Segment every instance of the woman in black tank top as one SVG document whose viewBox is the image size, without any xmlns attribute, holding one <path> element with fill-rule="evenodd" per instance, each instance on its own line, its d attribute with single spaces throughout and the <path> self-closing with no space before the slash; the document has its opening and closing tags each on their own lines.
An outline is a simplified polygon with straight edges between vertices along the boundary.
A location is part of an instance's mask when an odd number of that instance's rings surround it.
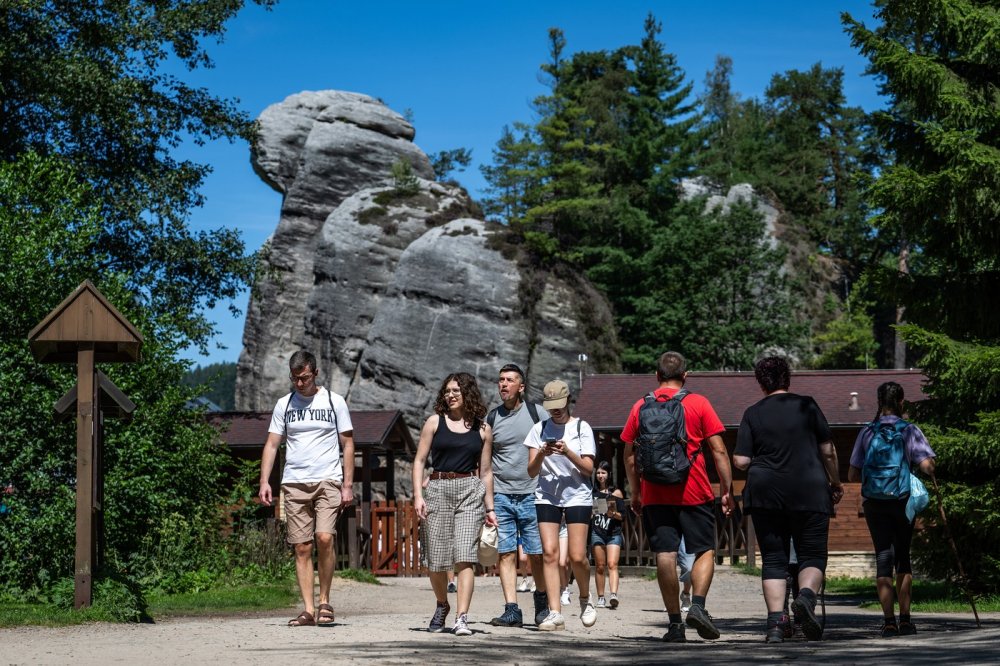
<svg viewBox="0 0 1000 666">
<path fill-rule="evenodd" d="M 433 414 L 427 419 L 422 429 L 413 466 L 414 509 L 421 520 L 422 555 L 428 569 L 437 604 L 428 631 L 443 632 L 450 607 L 447 598 L 447 571 L 454 568 L 458 585 L 456 621 L 452 632 L 456 635 L 470 635 L 467 616 L 471 601 L 475 577 L 473 568 L 477 561 L 477 542 L 483 522 L 496 526 L 496 517 L 493 511 L 493 482 L 491 465 L 492 431 L 484 419 L 486 412 L 475 378 L 466 372 L 448 375 L 439 389 Z M 424 472 L 428 457 L 434 471 L 425 478 Z"/>
</svg>

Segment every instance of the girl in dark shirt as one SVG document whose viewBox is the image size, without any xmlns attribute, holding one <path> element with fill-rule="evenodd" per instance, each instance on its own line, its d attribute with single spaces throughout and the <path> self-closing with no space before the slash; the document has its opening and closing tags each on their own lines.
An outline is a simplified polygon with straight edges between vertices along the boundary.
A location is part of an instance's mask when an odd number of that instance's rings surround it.
<svg viewBox="0 0 1000 666">
<path fill-rule="evenodd" d="M 597 467 L 593 492 L 595 507 L 592 517 L 590 543 L 596 570 L 596 585 L 598 596 L 597 608 L 609 607 L 615 610 L 619 603 L 617 594 L 619 585 L 618 565 L 621 549 L 623 545 L 622 523 L 624 504 L 622 491 L 614 487 L 610 482 L 610 464 L 606 461 L 601 461 Z M 605 599 L 605 573 L 610 582 L 610 600 Z M 597 509 L 601 499 L 606 505 L 606 511 L 602 512 Z"/>
<path fill-rule="evenodd" d="M 799 564 L 799 593 L 791 607 L 808 640 L 819 640 L 824 630 L 815 615 L 816 591 L 821 589 L 827 560 L 827 542 L 832 505 L 840 501 L 844 492 L 838 476 L 838 462 L 827 421 L 813 398 L 789 393 L 790 370 L 786 360 L 769 356 L 756 364 L 755 375 L 766 397 L 746 410 L 739 428 L 733 462 L 738 469 L 749 469 L 744 494 L 744 510 L 751 516 L 762 554 L 762 585 L 768 613 L 766 641 L 782 643 L 789 621 L 783 612 L 786 595 L 786 580 L 791 542 L 794 541 Z"/>
</svg>

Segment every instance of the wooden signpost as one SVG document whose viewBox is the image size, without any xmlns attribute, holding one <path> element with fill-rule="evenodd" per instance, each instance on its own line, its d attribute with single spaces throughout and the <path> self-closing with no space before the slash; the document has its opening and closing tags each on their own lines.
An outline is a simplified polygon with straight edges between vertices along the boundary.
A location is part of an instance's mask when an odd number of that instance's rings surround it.
<svg viewBox="0 0 1000 666">
<path fill-rule="evenodd" d="M 138 362 L 143 338 L 133 326 L 89 280 L 84 282 L 37 325 L 29 334 L 29 345 L 36 360 L 42 363 L 77 363 L 77 384 L 54 405 L 57 417 L 69 418 L 75 410 L 77 418 L 76 536 L 75 567 L 75 608 L 91 606 L 93 575 L 98 565 L 103 539 L 103 481 L 102 458 L 104 418 L 128 418 L 136 407 L 103 373 L 96 369 L 96 363 Z"/>
</svg>

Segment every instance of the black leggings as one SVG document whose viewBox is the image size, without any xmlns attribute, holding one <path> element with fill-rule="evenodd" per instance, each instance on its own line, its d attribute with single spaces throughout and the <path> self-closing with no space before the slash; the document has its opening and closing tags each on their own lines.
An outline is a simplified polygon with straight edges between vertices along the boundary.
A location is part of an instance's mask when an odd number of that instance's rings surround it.
<svg viewBox="0 0 1000 666">
<path fill-rule="evenodd" d="M 906 518 L 905 509 L 907 499 L 893 500 L 880 500 L 866 499 L 863 504 L 865 517 L 872 539 L 876 556 L 877 577 L 892 577 L 894 568 L 897 575 L 912 573 L 910 550 L 914 525 Z"/>
<path fill-rule="evenodd" d="M 754 508 L 752 512 L 752 518 L 762 557 L 762 578 L 786 580 L 790 553 L 790 542 L 794 538 L 799 570 L 814 567 L 825 573 L 828 555 L 829 514 L 795 511 L 769 510 Z"/>
</svg>

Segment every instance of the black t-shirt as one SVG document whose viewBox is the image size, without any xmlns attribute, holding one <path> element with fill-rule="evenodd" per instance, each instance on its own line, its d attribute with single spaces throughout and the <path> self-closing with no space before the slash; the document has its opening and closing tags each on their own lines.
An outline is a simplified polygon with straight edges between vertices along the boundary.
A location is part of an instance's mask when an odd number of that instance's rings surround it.
<svg viewBox="0 0 1000 666">
<path fill-rule="evenodd" d="M 739 428 L 735 454 L 752 458 L 744 491 L 744 506 L 749 514 L 753 508 L 833 513 L 827 478 L 818 445 L 831 440 L 831 432 L 822 411 L 811 397 L 787 393 L 777 393 L 766 397 L 746 410 Z"/>
</svg>

